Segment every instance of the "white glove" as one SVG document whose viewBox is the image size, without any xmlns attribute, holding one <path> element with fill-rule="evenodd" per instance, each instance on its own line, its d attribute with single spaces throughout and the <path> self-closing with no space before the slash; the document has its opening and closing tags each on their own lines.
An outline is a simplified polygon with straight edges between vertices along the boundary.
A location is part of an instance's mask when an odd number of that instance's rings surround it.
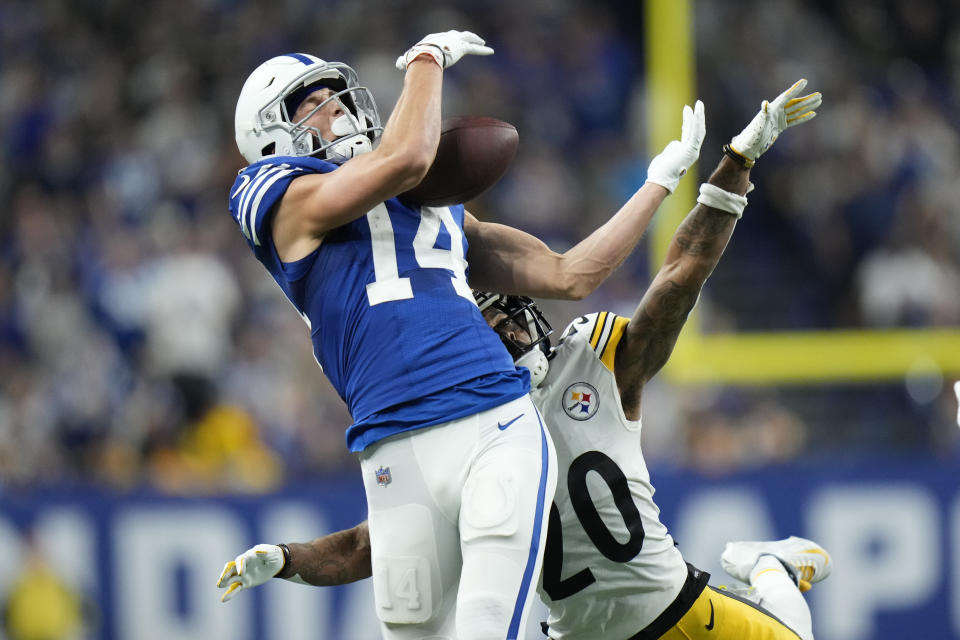
<svg viewBox="0 0 960 640">
<path fill-rule="evenodd" d="M 810 120 L 817 114 L 814 110 L 822 103 L 822 94 L 817 92 L 798 98 L 794 98 L 807 84 L 807 79 L 801 79 L 780 95 L 773 102 L 763 101 L 759 112 L 741 133 L 734 137 L 729 145 L 730 149 L 745 159 L 747 167 L 751 167 L 755 161 L 767 150 L 785 129 Z"/>
<path fill-rule="evenodd" d="M 226 564 L 217 583 L 217 588 L 228 588 L 221 598 L 221 602 L 227 602 L 237 593 L 242 590 L 258 586 L 276 576 L 284 568 L 284 555 L 282 549 L 278 546 L 270 544 L 258 544 Z"/>
<path fill-rule="evenodd" d="M 692 164 L 697 161 L 705 134 L 705 121 L 704 106 L 701 100 L 697 100 L 693 109 L 686 104 L 683 108 L 681 138 L 670 142 L 659 155 L 652 160 L 647 171 L 647 181 L 664 186 L 671 194 L 675 190 L 681 178 Z"/>
<path fill-rule="evenodd" d="M 410 62 L 419 55 L 426 53 L 432 56 L 442 69 L 446 69 L 456 63 L 465 55 L 490 55 L 494 53 L 492 48 L 485 46 L 485 41 L 472 32 L 451 30 L 443 33 L 436 33 L 428 35 L 397 59 L 396 66 L 400 71 L 405 71 Z"/>
</svg>

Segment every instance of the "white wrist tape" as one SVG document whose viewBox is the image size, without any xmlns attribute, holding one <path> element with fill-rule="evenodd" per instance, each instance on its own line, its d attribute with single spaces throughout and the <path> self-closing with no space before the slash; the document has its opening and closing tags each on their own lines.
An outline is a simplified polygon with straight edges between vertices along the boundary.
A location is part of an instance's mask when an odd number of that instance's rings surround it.
<svg viewBox="0 0 960 640">
<path fill-rule="evenodd" d="M 700 194 L 696 201 L 709 207 L 733 214 L 739 219 L 742 215 L 744 209 L 748 202 L 747 198 L 727 191 L 708 183 L 703 183 L 700 187 Z"/>
<path fill-rule="evenodd" d="M 445 54 L 442 48 L 438 45 L 431 43 L 418 43 L 409 49 L 404 56 L 404 68 L 410 64 L 416 57 L 422 54 L 429 54 L 437 63 L 442 70 L 446 68 Z"/>
</svg>

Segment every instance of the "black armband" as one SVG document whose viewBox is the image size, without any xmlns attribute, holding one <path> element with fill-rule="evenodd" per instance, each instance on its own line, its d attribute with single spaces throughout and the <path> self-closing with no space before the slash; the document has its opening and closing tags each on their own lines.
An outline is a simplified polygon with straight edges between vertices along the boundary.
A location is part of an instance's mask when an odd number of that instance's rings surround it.
<svg viewBox="0 0 960 640">
<path fill-rule="evenodd" d="M 751 160 L 732 149 L 729 144 L 725 144 L 722 148 L 724 154 L 729 157 L 741 166 L 748 169 L 753 167 L 755 164 L 755 160 Z"/>
<path fill-rule="evenodd" d="M 280 570 L 276 573 L 274 577 L 280 578 L 283 573 L 290 567 L 292 563 L 290 550 L 286 544 L 282 543 L 277 545 L 282 551 L 284 560 L 283 565 Z"/>
</svg>

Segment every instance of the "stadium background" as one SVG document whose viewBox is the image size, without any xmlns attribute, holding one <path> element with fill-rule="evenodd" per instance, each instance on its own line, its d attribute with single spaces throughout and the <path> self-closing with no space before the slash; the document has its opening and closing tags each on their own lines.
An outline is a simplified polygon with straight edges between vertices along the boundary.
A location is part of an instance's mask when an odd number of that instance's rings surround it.
<svg viewBox="0 0 960 640">
<path fill-rule="evenodd" d="M 481 33 L 498 52 L 489 59 L 468 59 L 446 74 L 444 114 L 489 114 L 517 125 L 522 148 L 507 178 L 470 208 L 482 218 L 520 226 L 561 251 L 602 223 L 643 180 L 648 158 L 679 131 L 679 106 L 699 96 L 707 106 L 707 139 L 697 166 L 702 181 L 719 157 L 719 148 L 753 116 L 759 103 L 804 76 L 826 99 L 815 122 L 785 135 L 757 166 L 749 208 L 706 290 L 671 368 L 645 392 L 644 445 L 663 515 L 690 560 L 718 575 L 716 557 L 727 538 L 808 535 L 835 552 L 837 569 L 810 595 L 818 639 L 960 638 L 960 444 L 951 382 L 960 377 L 960 138 L 960 9 L 949 0 L 821 1 L 758 0 L 607 2 L 471 0 L 431 2 L 201 0 L 186 2 L 7 0 L 0 6 L 0 351 L 0 524 L 2 631 L 9 638 L 374 638 L 368 586 L 316 591 L 278 583 L 224 606 L 212 584 L 224 562 L 254 542 L 307 539 L 364 517 L 357 466 L 342 444 L 348 414 L 316 368 L 302 323 L 246 248 L 227 213 L 225 193 L 243 162 L 233 143 L 232 118 L 238 90 L 250 70 L 270 55 L 301 50 L 352 64 L 388 114 L 402 82 L 392 60 L 424 33 L 458 27 Z M 696 182 L 692 175 L 658 218 L 661 224 L 607 284 L 582 303 L 542 305 L 558 330 L 579 313 L 603 309 L 630 314 L 677 219 L 688 208 Z"/>
</svg>

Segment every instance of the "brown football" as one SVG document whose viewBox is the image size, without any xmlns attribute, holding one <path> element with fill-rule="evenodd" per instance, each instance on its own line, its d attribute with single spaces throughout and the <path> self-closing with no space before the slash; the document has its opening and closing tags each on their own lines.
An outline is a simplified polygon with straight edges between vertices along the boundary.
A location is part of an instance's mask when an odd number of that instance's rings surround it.
<svg viewBox="0 0 960 640">
<path fill-rule="evenodd" d="M 513 125 L 490 117 L 476 116 L 457 116 L 442 121 L 438 150 L 433 164 L 419 185 L 399 196 L 401 200 L 420 206 L 445 206 L 465 203 L 477 197 L 495 184 L 506 172 L 516 153 L 518 145 L 518 133 Z"/>
</svg>

